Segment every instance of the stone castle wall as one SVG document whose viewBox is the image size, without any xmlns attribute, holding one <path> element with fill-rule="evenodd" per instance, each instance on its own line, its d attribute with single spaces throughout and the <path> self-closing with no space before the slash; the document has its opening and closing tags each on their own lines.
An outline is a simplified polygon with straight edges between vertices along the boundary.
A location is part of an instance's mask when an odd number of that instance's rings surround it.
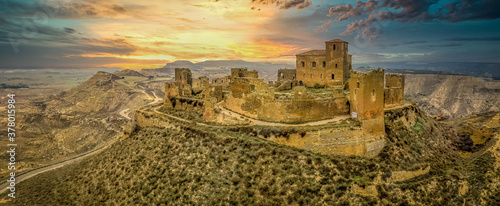
<svg viewBox="0 0 500 206">
<path fill-rule="evenodd" d="M 278 71 L 277 82 L 289 81 L 293 81 L 296 80 L 296 69 L 279 69 Z"/>
<path fill-rule="evenodd" d="M 349 114 L 349 108 L 346 98 L 334 98 L 317 100 L 315 99 L 301 99 L 285 100 L 263 99 L 255 95 L 249 95 L 244 98 L 229 97 L 225 99 L 224 106 L 229 109 L 252 118 L 273 122 L 281 122 L 285 123 L 311 121 L 316 120 L 333 118 L 336 116 Z"/>
<path fill-rule="evenodd" d="M 183 84 L 187 84 L 191 85 L 192 83 L 192 74 L 189 68 L 175 68 L 175 82 L 179 82 Z"/>
<path fill-rule="evenodd" d="M 202 91 L 205 87 L 206 84 L 209 84 L 209 78 L 204 76 L 205 77 L 200 77 L 197 79 L 193 79 L 192 82 L 192 89 L 194 93 L 198 93 Z"/>
<path fill-rule="evenodd" d="M 300 132 L 291 134 L 288 138 L 282 137 L 272 137 L 268 139 L 277 143 L 324 154 L 343 155 L 351 155 L 373 157 L 380 153 L 385 145 L 385 142 L 383 138 L 374 138 L 369 135 L 365 135 L 362 128 L 359 126 L 346 126 L 341 127 L 327 128 L 314 131 L 306 131 L 308 130 L 301 131 L 306 134 L 303 137 Z"/>
<path fill-rule="evenodd" d="M 258 78 L 258 71 L 255 70 L 249 71 L 245 68 L 231 68 L 231 77 L 232 79 L 237 78 L 243 77 L 248 78 Z"/>
<path fill-rule="evenodd" d="M 404 105 L 404 79 L 405 81 L 404 75 L 400 74 L 387 74 L 385 77 L 384 101 L 384 107 L 387 108 L 393 107 L 400 106 Z"/>
<path fill-rule="evenodd" d="M 381 136 L 385 135 L 384 116 L 384 70 L 379 69 L 366 73 L 351 71 L 349 82 L 351 106 L 351 115 L 361 121 L 363 125 L 363 129 L 366 134 L 371 134 L 375 136 Z"/>
<path fill-rule="evenodd" d="M 212 85 L 217 86 L 229 87 L 230 85 L 230 76 L 226 76 L 221 78 L 216 78 L 212 79 Z"/>
</svg>

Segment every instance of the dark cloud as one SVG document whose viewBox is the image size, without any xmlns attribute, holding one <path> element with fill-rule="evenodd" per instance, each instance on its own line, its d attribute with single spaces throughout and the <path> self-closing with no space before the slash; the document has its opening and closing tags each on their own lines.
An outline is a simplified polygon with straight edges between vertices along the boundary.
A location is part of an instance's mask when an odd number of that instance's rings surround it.
<svg viewBox="0 0 500 206">
<path fill-rule="evenodd" d="M 48 18 L 82 19 L 89 18 L 97 18 L 114 16 L 116 15 L 125 13 L 135 9 L 129 6 L 113 4 L 102 1 L 87 0 L 75 1 L 48 1 L 28 0 L 24 1 L 6 0 L 2 0 L 0 3 L 0 12 L 2 17 L 17 18 L 21 17 L 26 18 L 26 17 L 31 18 L 35 17 Z"/>
<path fill-rule="evenodd" d="M 357 31 L 361 31 L 364 36 L 371 38 L 375 38 L 379 33 L 377 22 L 390 21 L 395 21 L 403 23 L 412 22 L 420 22 L 441 21 L 456 22 L 470 20 L 484 20 L 500 18 L 500 12 L 496 12 L 500 5 L 500 1 L 496 0 L 456 0 L 450 3 L 442 5 L 436 12 L 430 11 L 431 6 L 439 4 L 441 0 L 369 0 L 365 2 L 359 0 L 354 7 L 351 3 L 343 6 L 336 6 L 330 8 L 328 16 L 333 16 L 339 21 L 343 21 L 349 19 L 349 17 L 358 17 L 368 13 L 367 18 L 352 22 L 341 35 L 345 35 L 352 34 Z"/>
<path fill-rule="evenodd" d="M 77 54 L 86 54 L 85 50 L 92 46 L 74 46 L 68 47 L 64 46 L 42 45 L 36 45 L 32 44 L 22 45 L 19 53 L 12 52 L 12 49 L 9 44 L 0 43 L 0 51 L 2 54 L 0 57 L 1 64 L 0 68 L 18 68 L 21 66 L 24 68 L 55 68 L 53 67 L 62 68 L 94 68 L 100 65 L 115 63 L 125 63 L 129 62 L 132 63 L 137 60 L 109 57 L 86 57 Z M 23 61 L 22 65 L 18 63 Z M 114 48 L 106 48 L 110 50 Z M 93 49 L 96 50 L 95 46 Z"/>
<path fill-rule="evenodd" d="M 252 3 L 259 4 L 275 4 L 275 5 L 280 7 L 280 9 L 288 9 L 293 8 L 300 9 L 304 9 L 312 5 L 312 2 L 309 0 L 252 0 Z"/>
<path fill-rule="evenodd" d="M 401 44 L 405 45 L 418 44 L 428 43 L 426 42 L 428 41 L 409 41 L 408 42 L 404 42 Z"/>
<path fill-rule="evenodd" d="M 456 37 L 452 38 L 444 39 L 447 41 L 500 41 L 500 37 L 488 37 L 472 38 Z"/>
<path fill-rule="evenodd" d="M 423 49 L 436 48 L 454 47 L 462 46 L 462 44 L 454 43 L 451 43 L 447 44 L 443 44 L 431 45 L 427 45 L 415 46 L 415 48 Z"/>
<path fill-rule="evenodd" d="M 354 8 L 351 4 L 347 4 L 344 6 L 337 6 L 329 8 L 329 12 L 328 16 L 336 16 L 339 21 L 345 20 L 349 18 L 351 16 L 360 16 L 363 14 L 367 13 L 371 13 L 381 7 L 378 6 L 378 1 L 374 0 L 369 0 L 366 2 L 358 1 L 356 2 L 356 6 Z"/>
<path fill-rule="evenodd" d="M 72 28 L 64 27 L 64 31 L 67 33 L 75 33 L 76 31 L 76 30 Z"/>
<path fill-rule="evenodd" d="M 500 1 L 496 0 L 463 0 L 459 1 L 452 2 L 443 6 L 440 10 L 442 14 L 441 19 L 443 19 L 452 22 L 457 22 L 469 20 L 484 20 L 495 19 L 500 18 L 500 12 L 497 11 L 500 7 Z"/>
</svg>

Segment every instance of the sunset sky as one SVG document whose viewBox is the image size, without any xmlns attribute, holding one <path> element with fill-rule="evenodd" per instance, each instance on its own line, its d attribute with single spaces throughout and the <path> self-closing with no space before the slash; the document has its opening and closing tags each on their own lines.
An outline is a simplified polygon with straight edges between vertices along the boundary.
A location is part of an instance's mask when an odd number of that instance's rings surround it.
<svg viewBox="0 0 500 206">
<path fill-rule="evenodd" d="M 325 40 L 340 38 L 350 42 L 349 49 L 355 63 L 388 62 L 485 62 L 500 63 L 500 1 L 496 0 L 362 0 L 217 0 L 167 1 L 151 0 L 147 1 L 117 0 L 102 1 L 94 0 L 38 0 L 1 0 L 0 5 L 0 68 L 84 68 L 115 67 L 136 69 L 160 67 L 175 60 L 189 60 L 195 62 L 210 60 L 232 60 L 241 59 L 249 61 L 281 63 L 293 63 L 297 53 L 311 49 L 323 49 Z"/>
</svg>

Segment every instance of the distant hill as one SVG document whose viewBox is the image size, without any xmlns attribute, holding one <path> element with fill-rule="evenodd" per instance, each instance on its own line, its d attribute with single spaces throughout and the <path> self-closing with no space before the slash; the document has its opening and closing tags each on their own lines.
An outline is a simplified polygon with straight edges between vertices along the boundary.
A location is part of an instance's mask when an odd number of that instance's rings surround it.
<svg viewBox="0 0 500 206">
<path fill-rule="evenodd" d="M 374 63 L 360 64 L 355 64 L 356 67 L 372 67 L 389 68 L 398 69 L 419 70 L 423 70 L 439 72 L 447 72 L 455 74 L 467 75 L 479 77 L 487 77 L 496 79 L 500 80 L 500 63 L 480 62 L 433 62 L 429 63 L 417 62 L 378 62 Z"/>
<path fill-rule="evenodd" d="M 409 99 L 417 103 L 423 110 L 432 115 L 444 115 L 448 117 L 461 117 L 493 111 L 497 112 L 500 111 L 500 81 L 496 80 L 487 80 L 483 78 L 459 75 L 422 74 L 405 74 L 405 96 Z"/>
<path fill-rule="evenodd" d="M 122 69 L 124 70 L 116 71 L 114 73 L 115 75 L 120 76 L 136 76 L 143 77 L 144 75 L 134 70 L 128 69 Z"/>
<path fill-rule="evenodd" d="M 195 78 L 202 76 L 206 76 L 212 78 L 222 77 L 230 74 L 230 68 L 246 68 L 250 70 L 257 70 L 259 73 L 259 77 L 263 78 L 267 81 L 275 81 L 278 69 L 283 68 L 293 69 L 296 65 L 286 64 L 277 64 L 257 62 L 250 62 L 242 60 L 212 60 L 196 63 L 184 60 L 179 60 L 171 63 L 167 63 L 164 67 L 160 68 L 152 69 L 144 69 L 140 70 L 140 73 L 146 76 L 168 76 L 172 77 L 176 68 L 190 68 Z"/>
<path fill-rule="evenodd" d="M 173 68 L 171 69 L 180 68 L 189 68 L 193 71 L 198 71 L 202 69 L 203 67 L 194 63 L 190 62 L 192 61 L 183 60 L 179 60 L 171 63 L 167 63 L 163 68 Z"/>
</svg>

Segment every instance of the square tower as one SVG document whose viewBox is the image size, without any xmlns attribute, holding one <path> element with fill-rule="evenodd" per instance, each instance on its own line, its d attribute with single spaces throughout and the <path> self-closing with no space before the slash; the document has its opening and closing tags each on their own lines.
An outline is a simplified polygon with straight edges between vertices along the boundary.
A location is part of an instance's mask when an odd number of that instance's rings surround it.
<svg viewBox="0 0 500 206">
<path fill-rule="evenodd" d="M 308 87 L 312 87 L 317 85 L 329 87 L 341 87 L 346 83 L 350 76 L 350 72 L 352 69 L 351 60 L 352 56 L 348 54 L 348 42 L 339 39 L 335 39 L 325 42 L 325 50 L 313 50 L 301 53 L 296 55 L 296 77 L 300 84 Z"/>
<path fill-rule="evenodd" d="M 179 82 L 183 84 L 187 84 L 191 85 L 192 83 L 192 74 L 189 68 L 175 68 L 175 82 Z"/>
<path fill-rule="evenodd" d="M 350 70 L 350 58 L 348 52 L 348 42 L 344 41 L 340 39 L 333 39 L 335 40 L 325 41 L 325 47 L 326 54 L 325 59 L 327 68 L 330 69 L 326 72 L 330 72 L 333 74 L 344 83 L 349 79 L 350 73 L 349 68 Z"/>
</svg>

